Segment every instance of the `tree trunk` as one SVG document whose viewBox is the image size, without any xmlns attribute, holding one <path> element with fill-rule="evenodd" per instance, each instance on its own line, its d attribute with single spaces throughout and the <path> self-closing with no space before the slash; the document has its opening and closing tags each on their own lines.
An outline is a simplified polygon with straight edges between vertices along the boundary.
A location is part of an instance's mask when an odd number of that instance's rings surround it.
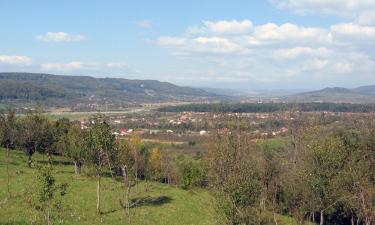
<svg viewBox="0 0 375 225">
<path fill-rule="evenodd" d="M 355 225 L 354 218 L 354 216 L 352 216 L 351 221 L 351 225 Z"/>
<path fill-rule="evenodd" d="M 274 196 L 273 194 L 272 208 L 273 214 L 273 218 L 275 225 L 278 225 L 278 221 L 277 221 L 275 208 L 276 202 L 277 189 L 275 187 Z"/>
<path fill-rule="evenodd" d="M 101 213 L 100 208 L 100 182 L 101 178 L 100 174 L 97 174 L 97 191 L 96 195 L 97 195 L 96 205 L 97 213 L 99 214 Z"/>
<path fill-rule="evenodd" d="M 50 225 L 51 224 L 50 217 L 50 208 L 48 205 L 47 214 L 47 225 Z"/>
<path fill-rule="evenodd" d="M 32 162 L 32 155 L 30 154 L 28 154 L 28 167 L 31 168 Z"/>
<path fill-rule="evenodd" d="M 324 211 L 320 211 L 320 225 L 324 225 Z"/>
<path fill-rule="evenodd" d="M 9 170 L 10 158 L 10 150 L 8 146 L 7 147 L 6 149 L 7 153 L 6 165 L 7 177 L 7 197 L 9 198 L 11 197 L 10 188 L 10 174 Z"/>
<path fill-rule="evenodd" d="M 121 167 L 122 171 L 123 178 L 124 178 L 125 196 L 125 211 L 127 215 L 128 219 L 128 223 L 129 225 L 131 224 L 130 211 L 130 188 L 131 188 L 128 175 L 127 167 L 126 165 Z"/>
<path fill-rule="evenodd" d="M 80 174 L 81 172 L 81 163 L 77 161 L 74 161 L 75 170 L 75 174 Z"/>
</svg>

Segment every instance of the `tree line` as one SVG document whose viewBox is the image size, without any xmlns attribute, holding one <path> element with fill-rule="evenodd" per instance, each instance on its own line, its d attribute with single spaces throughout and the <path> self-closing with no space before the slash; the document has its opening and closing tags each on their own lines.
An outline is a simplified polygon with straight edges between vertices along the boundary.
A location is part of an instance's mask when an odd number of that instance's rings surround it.
<svg viewBox="0 0 375 225">
<path fill-rule="evenodd" d="M 164 112 L 201 112 L 224 113 L 254 113 L 286 111 L 296 110 L 304 112 L 324 111 L 335 112 L 363 112 L 365 113 L 373 111 L 375 105 L 365 104 L 335 103 L 212 103 L 210 104 L 190 104 L 174 106 L 169 106 L 160 108 L 159 111 Z"/>
</svg>

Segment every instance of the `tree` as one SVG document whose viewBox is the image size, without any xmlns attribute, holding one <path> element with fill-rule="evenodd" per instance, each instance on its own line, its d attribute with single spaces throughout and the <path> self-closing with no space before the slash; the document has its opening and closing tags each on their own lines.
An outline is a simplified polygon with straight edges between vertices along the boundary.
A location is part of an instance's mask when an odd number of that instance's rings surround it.
<svg viewBox="0 0 375 225">
<path fill-rule="evenodd" d="M 73 124 L 68 130 L 68 132 L 66 136 L 66 141 L 67 143 L 65 153 L 68 157 L 72 159 L 75 167 L 75 173 L 78 174 L 81 172 L 81 168 L 85 157 L 85 154 L 87 150 L 87 140 L 86 140 L 88 135 L 86 131 L 81 129 L 79 126 L 74 126 Z"/>
<path fill-rule="evenodd" d="M 161 175 L 161 153 L 159 149 L 160 148 L 154 147 L 151 151 L 149 159 L 149 172 L 151 179 L 155 180 L 159 180 Z"/>
<path fill-rule="evenodd" d="M 266 206 L 269 202 L 272 207 L 273 219 L 275 224 L 277 225 L 278 223 L 276 216 L 279 196 L 282 190 L 282 176 L 285 169 L 283 165 L 286 161 L 282 153 L 286 149 L 280 148 L 276 148 L 271 145 L 269 145 L 267 141 L 264 141 L 260 152 L 261 152 L 259 157 L 260 177 L 262 185 L 262 191 L 261 210 L 266 211 Z"/>
<path fill-rule="evenodd" d="M 338 181 L 341 173 L 347 161 L 348 155 L 347 148 L 340 138 L 335 135 L 326 135 L 323 137 L 314 138 L 308 145 L 309 151 L 309 158 L 306 164 L 303 180 L 305 181 L 313 199 L 317 200 L 315 209 L 320 213 L 320 225 L 324 225 L 324 219 L 327 212 L 333 208 L 338 202 L 342 200 L 343 196 L 340 195 L 338 190 L 339 186 L 335 185 Z"/>
<path fill-rule="evenodd" d="M 108 167 L 114 156 L 115 138 L 112 134 L 110 125 L 105 117 L 101 115 L 99 115 L 91 119 L 91 124 L 89 132 L 88 146 L 88 150 L 87 159 L 95 168 L 97 181 L 96 201 L 96 205 L 97 213 L 101 214 L 100 203 L 101 176 L 103 171 L 106 165 Z"/>
<path fill-rule="evenodd" d="M 220 222 L 227 224 L 251 224 L 259 222 L 258 212 L 261 190 L 261 185 L 259 182 L 259 174 L 255 162 L 251 157 L 253 145 L 246 140 L 242 135 L 226 135 L 218 136 L 213 140 L 208 154 L 209 184 L 216 200 L 217 210 L 223 217 Z"/>
<path fill-rule="evenodd" d="M 116 166 L 120 168 L 121 170 L 121 175 L 123 176 L 124 188 L 124 193 L 123 197 L 124 201 L 120 200 L 119 199 L 120 204 L 125 211 L 126 215 L 128 218 L 128 224 L 131 224 L 130 207 L 131 207 L 130 203 L 131 189 L 135 184 L 134 176 L 134 172 L 132 170 L 134 162 L 134 160 L 132 156 L 131 148 L 130 144 L 126 141 L 122 141 L 120 139 L 117 143 L 116 154 Z"/>
<path fill-rule="evenodd" d="M 7 182 L 7 197 L 9 198 L 11 197 L 10 186 L 10 173 L 9 169 L 10 159 L 10 149 L 16 148 L 15 147 L 18 133 L 17 130 L 17 123 L 16 119 L 15 112 L 11 110 L 6 115 L 2 113 L 0 115 L 0 145 L 6 148 L 6 160 Z"/>
<path fill-rule="evenodd" d="M 54 148 L 54 153 L 57 154 L 63 155 L 67 149 L 67 144 L 68 146 L 67 139 L 67 135 L 69 130 L 71 126 L 69 119 L 65 118 L 60 118 L 62 119 L 58 119 L 54 124 L 53 131 L 54 131 L 55 141 L 53 148 Z"/>
<path fill-rule="evenodd" d="M 35 188 L 36 192 L 34 194 L 30 194 L 33 196 L 33 201 L 32 203 L 36 209 L 40 210 L 44 214 L 45 220 L 44 224 L 48 224 L 48 225 L 52 224 L 53 218 L 53 214 L 61 209 L 61 204 L 60 199 L 57 198 L 58 196 L 61 197 L 65 196 L 68 187 L 67 183 L 56 184 L 56 181 L 52 173 L 52 166 L 49 162 L 47 166 L 38 166 L 38 172 L 35 181 Z"/>
<path fill-rule="evenodd" d="M 39 113 L 28 113 L 25 117 L 20 120 L 20 131 L 22 135 L 20 135 L 21 145 L 24 149 L 29 158 L 28 162 L 28 166 L 31 167 L 32 163 L 32 155 L 37 151 L 41 153 L 47 153 L 49 156 L 52 151 L 53 145 L 55 141 L 55 138 L 52 125 L 45 116 L 43 116 Z"/>
</svg>

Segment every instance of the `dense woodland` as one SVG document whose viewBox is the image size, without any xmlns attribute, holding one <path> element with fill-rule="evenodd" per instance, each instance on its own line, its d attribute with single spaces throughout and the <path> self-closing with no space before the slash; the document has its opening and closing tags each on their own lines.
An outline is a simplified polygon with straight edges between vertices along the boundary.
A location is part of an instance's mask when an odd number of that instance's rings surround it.
<svg viewBox="0 0 375 225">
<path fill-rule="evenodd" d="M 75 173 L 81 173 L 96 180 L 97 185 L 96 192 L 91 194 L 96 196 L 96 208 L 98 215 L 103 214 L 103 199 L 101 199 L 101 181 L 104 176 L 122 180 L 121 194 L 118 201 L 127 218 L 124 223 L 131 224 L 132 213 L 131 208 L 139 202 L 131 197 L 140 182 L 154 181 L 185 189 L 198 188 L 208 189 L 215 200 L 215 219 L 217 224 L 278 224 L 277 214 L 291 217 L 299 224 L 333 224 L 370 225 L 375 223 L 375 117 L 371 114 L 365 114 L 360 117 L 344 117 L 334 122 L 328 121 L 323 117 L 307 115 L 297 111 L 289 124 L 288 145 L 275 145 L 265 140 L 255 140 L 241 129 L 223 133 L 211 134 L 206 151 L 193 157 L 187 157 L 171 154 L 156 146 L 142 142 L 140 138 L 135 136 L 128 140 L 116 139 L 112 132 L 112 127 L 105 116 L 99 115 L 91 118 L 88 129 L 82 129 L 74 122 L 64 119 L 53 121 L 38 113 L 31 113 L 19 117 L 10 111 L 0 114 L 0 137 L 1 145 L 7 153 L 6 158 L 1 160 L 8 166 L 12 161 L 12 152 L 23 150 L 28 157 L 28 167 L 37 169 L 36 187 L 27 200 L 32 207 L 40 211 L 44 216 L 40 224 L 53 224 L 53 213 L 60 210 L 56 198 L 63 198 L 69 190 L 69 186 L 56 180 L 53 168 L 54 157 L 61 156 L 67 157 L 75 168 Z M 7 169 L 7 199 L 13 198 L 11 185 L 16 174 L 10 174 Z M 41 164 L 32 159 L 36 152 L 44 155 L 47 163 Z"/>
<path fill-rule="evenodd" d="M 159 111 L 164 112 L 203 112 L 226 113 L 256 113 L 267 112 L 288 111 L 315 112 L 316 111 L 343 112 L 372 112 L 375 106 L 370 104 L 361 104 L 339 103 L 213 103 L 211 104 L 190 104 L 164 107 L 159 109 Z"/>
</svg>

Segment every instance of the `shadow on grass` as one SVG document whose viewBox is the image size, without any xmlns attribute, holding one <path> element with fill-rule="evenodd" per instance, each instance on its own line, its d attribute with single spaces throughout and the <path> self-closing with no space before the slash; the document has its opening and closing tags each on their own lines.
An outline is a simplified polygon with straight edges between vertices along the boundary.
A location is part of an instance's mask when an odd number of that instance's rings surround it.
<svg viewBox="0 0 375 225">
<path fill-rule="evenodd" d="M 160 196 L 158 197 L 143 197 L 135 198 L 131 200 L 131 206 L 132 208 L 136 207 L 147 206 L 157 206 L 165 204 L 170 203 L 173 199 L 167 196 Z"/>
<path fill-rule="evenodd" d="M 149 197 L 141 197 L 132 199 L 130 203 L 130 208 L 133 208 L 145 206 L 159 206 L 171 202 L 173 199 L 167 196 L 151 197 L 147 196 Z M 121 208 L 108 210 L 109 211 L 102 211 L 101 214 L 103 215 L 107 215 L 118 211 L 124 209 L 123 205 Z"/>
<path fill-rule="evenodd" d="M 53 165 L 62 165 L 67 166 L 74 165 L 73 162 L 69 161 L 56 160 L 52 160 L 51 163 Z M 47 159 L 45 160 L 38 160 L 34 161 L 37 162 L 39 164 L 44 164 L 44 165 L 49 163 Z"/>
</svg>

